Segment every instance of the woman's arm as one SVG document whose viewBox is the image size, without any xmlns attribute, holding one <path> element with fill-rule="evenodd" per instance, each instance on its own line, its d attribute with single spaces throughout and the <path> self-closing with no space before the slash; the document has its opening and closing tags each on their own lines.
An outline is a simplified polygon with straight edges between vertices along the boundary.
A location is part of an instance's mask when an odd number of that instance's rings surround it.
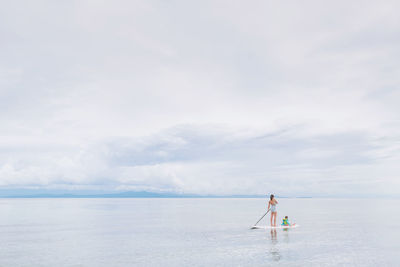
<svg viewBox="0 0 400 267">
<path fill-rule="evenodd" d="M 270 207 L 271 204 L 269 200 L 268 205 L 268 209 L 269 211 Z"/>
</svg>

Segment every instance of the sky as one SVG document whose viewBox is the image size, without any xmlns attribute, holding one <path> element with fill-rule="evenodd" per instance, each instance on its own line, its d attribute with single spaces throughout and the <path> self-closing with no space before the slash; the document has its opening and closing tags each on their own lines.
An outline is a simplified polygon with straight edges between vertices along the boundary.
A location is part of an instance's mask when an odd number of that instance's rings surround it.
<svg viewBox="0 0 400 267">
<path fill-rule="evenodd" d="M 275 194 L 283 196 L 400 196 L 400 21 L 398 1 L 211 1 L 139 0 L 19 1 L 3 0 L 0 20 L 0 189 L 93 190 L 169 192 L 191 194 Z"/>
</svg>

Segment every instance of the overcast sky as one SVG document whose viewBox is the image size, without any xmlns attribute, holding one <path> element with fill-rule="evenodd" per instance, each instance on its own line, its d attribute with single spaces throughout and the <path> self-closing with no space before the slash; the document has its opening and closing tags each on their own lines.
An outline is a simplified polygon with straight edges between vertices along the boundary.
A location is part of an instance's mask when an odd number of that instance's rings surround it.
<svg viewBox="0 0 400 267">
<path fill-rule="evenodd" d="M 400 5 L 398 1 L 178 1 L 171 0 L 108 1 L 98 0 L 56 1 L 20 1 L 2 0 L 0 19 L 0 189 L 25 188 L 88 190 L 141 190 L 204 194 L 264 194 L 273 192 L 280 195 L 400 195 L 400 183 Z"/>
</svg>

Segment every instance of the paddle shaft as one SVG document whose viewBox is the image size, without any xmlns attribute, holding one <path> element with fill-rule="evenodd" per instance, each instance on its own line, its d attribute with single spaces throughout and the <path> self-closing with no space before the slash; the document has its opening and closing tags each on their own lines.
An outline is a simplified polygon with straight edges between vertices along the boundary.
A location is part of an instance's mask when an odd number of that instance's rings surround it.
<svg viewBox="0 0 400 267">
<path fill-rule="evenodd" d="M 266 213 L 253 225 L 255 226 L 265 217 L 270 210 L 269 208 Z"/>
</svg>

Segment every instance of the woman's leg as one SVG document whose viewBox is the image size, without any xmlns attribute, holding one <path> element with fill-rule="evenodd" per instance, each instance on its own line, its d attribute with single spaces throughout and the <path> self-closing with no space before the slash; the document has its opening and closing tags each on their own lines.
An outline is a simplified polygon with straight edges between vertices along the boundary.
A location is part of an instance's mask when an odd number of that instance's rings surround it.
<svg viewBox="0 0 400 267">
<path fill-rule="evenodd" d="M 273 220 L 273 216 L 274 212 L 271 212 L 270 220 L 271 226 L 272 228 L 273 224 L 273 222 L 272 224 Z"/>
<path fill-rule="evenodd" d="M 276 222 L 277 212 L 274 212 L 274 225 L 276 228 Z"/>
</svg>

